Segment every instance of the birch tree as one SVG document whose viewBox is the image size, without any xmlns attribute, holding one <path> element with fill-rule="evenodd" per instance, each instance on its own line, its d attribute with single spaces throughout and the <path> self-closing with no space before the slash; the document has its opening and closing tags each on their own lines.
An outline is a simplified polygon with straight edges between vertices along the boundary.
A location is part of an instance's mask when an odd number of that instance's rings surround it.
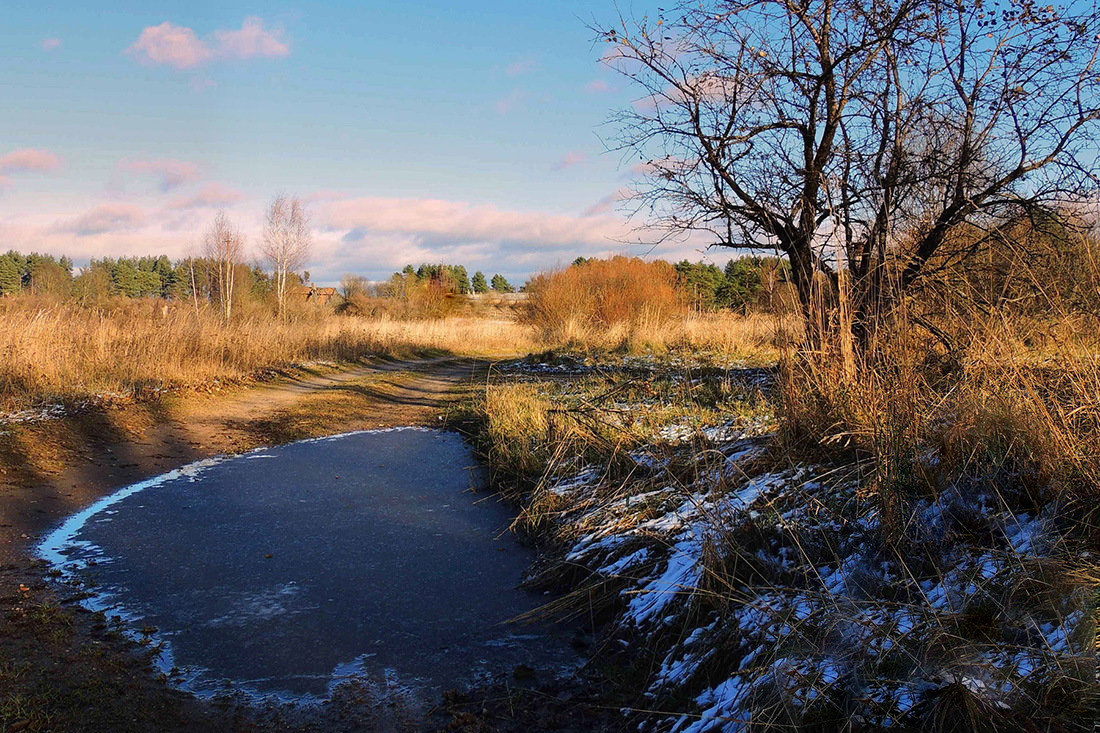
<svg viewBox="0 0 1100 733">
<path fill-rule="evenodd" d="M 278 195 L 268 208 L 261 250 L 264 257 L 272 268 L 278 313 L 281 317 L 285 313 L 288 276 L 305 265 L 308 260 L 312 243 L 311 231 L 307 215 L 300 199 Z"/>
<path fill-rule="evenodd" d="M 225 323 L 231 319 L 234 293 L 236 268 L 241 263 L 244 249 L 244 238 L 241 232 L 229 219 L 224 211 L 219 211 L 215 217 L 214 221 L 204 234 L 203 241 L 203 254 L 213 265 L 219 304 Z"/>
</svg>

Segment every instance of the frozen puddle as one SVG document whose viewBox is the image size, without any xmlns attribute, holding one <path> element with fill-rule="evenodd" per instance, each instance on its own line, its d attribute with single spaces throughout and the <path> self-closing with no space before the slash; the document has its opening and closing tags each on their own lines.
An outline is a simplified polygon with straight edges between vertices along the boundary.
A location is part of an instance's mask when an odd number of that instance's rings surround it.
<svg viewBox="0 0 1100 733">
<path fill-rule="evenodd" d="M 69 519 L 42 542 L 38 553 L 95 593 L 85 604 L 125 618 L 135 633 L 155 627 L 153 639 L 165 645 L 160 661 L 166 671 L 177 668 L 182 686 L 201 695 L 231 690 L 297 700 L 323 697 L 333 684 L 354 676 L 433 694 L 496 675 L 509 675 L 519 664 L 547 672 L 574 666 L 578 661 L 562 629 L 505 624 L 506 620 L 538 606 L 547 599 L 517 588 L 534 555 L 505 531 L 513 515 L 490 496 L 476 493 L 484 479 L 472 453 L 457 434 L 434 430 L 405 428 L 346 434 L 202 462 L 123 489 Z"/>
</svg>

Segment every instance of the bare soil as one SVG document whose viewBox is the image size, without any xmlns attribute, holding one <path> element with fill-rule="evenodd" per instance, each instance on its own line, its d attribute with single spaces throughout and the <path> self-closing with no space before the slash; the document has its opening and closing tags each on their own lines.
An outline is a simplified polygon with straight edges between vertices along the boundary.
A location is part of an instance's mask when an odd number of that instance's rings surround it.
<svg viewBox="0 0 1100 733">
<path fill-rule="evenodd" d="M 146 653 L 103 616 L 82 610 L 72 595 L 48 581 L 48 568 L 32 557 L 34 542 L 54 524 L 116 489 L 202 458 L 307 437 L 388 426 L 442 424 L 445 412 L 475 386 L 488 364 L 455 358 L 386 362 L 300 373 L 262 386 L 196 391 L 79 410 L 59 419 L 0 425 L 0 731 L 166 731 L 189 730 L 236 731 L 271 729 L 232 705 L 207 704 L 174 690 L 155 676 Z"/>
</svg>

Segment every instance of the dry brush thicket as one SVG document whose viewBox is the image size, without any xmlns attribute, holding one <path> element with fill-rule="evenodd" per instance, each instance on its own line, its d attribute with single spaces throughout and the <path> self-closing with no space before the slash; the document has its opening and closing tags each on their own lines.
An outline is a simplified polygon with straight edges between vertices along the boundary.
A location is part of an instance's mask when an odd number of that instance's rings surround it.
<svg viewBox="0 0 1100 733">
<path fill-rule="evenodd" d="M 480 409 L 482 449 L 500 486 L 523 504 L 520 524 L 544 537 L 548 553 L 537 582 L 567 593 L 546 612 L 609 622 L 610 635 L 631 642 L 620 664 L 638 670 L 624 685 L 637 723 L 645 730 L 840 729 L 887 726 L 930 730 L 1019 730 L 1090 730 L 1100 711 L 1096 632 L 1100 578 L 1095 559 L 1100 542 L 1100 248 L 1094 232 L 1044 219 L 1015 221 L 988 231 L 959 227 L 941 258 L 930 261 L 927 281 L 904 297 L 864 349 L 838 338 L 807 348 L 794 329 L 771 340 L 780 357 L 776 373 L 719 365 L 707 359 L 610 358 L 527 363 L 490 385 Z"/>
<path fill-rule="evenodd" d="M 772 360 L 778 353 L 777 347 L 782 332 L 794 332 L 798 327 L 790 313 L 753 312 L 745 316 L 736 315 L 730 311 L 698 312 L 689 307 L 689 296 L 672 265 L 667 262 L 617 256 L 538 274 L 526 287 L 527 299 L 520 319 L 534 328 L 542 344 L 580 350 L 623 350 L 637 353 L 683 348 L 718 352 L 727 357 Z"/>
</svg>

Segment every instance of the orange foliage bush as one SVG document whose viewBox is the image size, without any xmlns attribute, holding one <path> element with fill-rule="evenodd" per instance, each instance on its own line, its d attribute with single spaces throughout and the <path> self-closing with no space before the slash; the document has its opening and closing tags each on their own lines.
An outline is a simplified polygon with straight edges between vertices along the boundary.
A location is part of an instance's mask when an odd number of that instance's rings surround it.
<svg viewBox="0 0 1100 733">
<path fill-rule="evenodd" d="M 617 256 L 606 260 L 591 260 L 562 269 L 537 275 L 527 285 L 528 301 L 524 319 L 537 328 L 545 340 L 554 342 L 633 341 L 654 335 L 675 318 L 684 314 L 684 300 L 677 287 L 677 273 L 671 264 L 661 261 L 647 262 L 637 258 Z"/>
</svg>

